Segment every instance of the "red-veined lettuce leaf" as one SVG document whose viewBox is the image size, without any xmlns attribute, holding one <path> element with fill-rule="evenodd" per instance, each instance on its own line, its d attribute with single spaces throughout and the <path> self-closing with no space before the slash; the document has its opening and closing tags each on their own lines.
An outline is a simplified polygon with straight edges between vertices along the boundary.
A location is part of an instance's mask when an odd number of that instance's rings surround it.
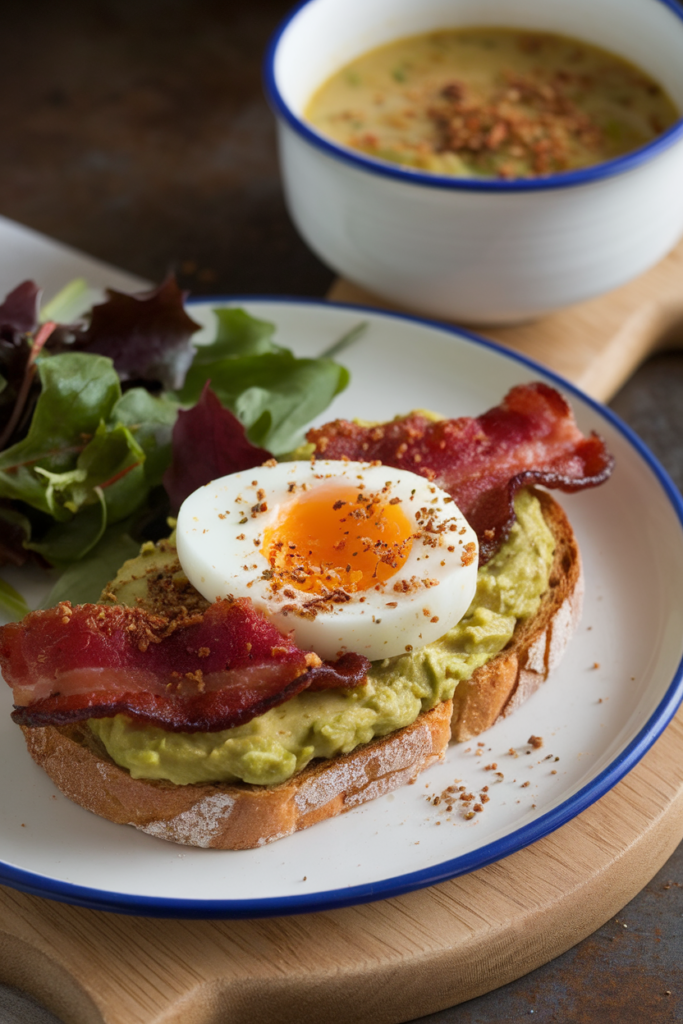
<svg viewBox="0 0 683 1024">
<path fill-rule="evenodd" d="M 235 415 L 222 405 L 206 381 L 197 404 L 187 411 L 180 411 L 173 430 L 172 461 L 163 481 L 170 498 L 172 506 L 176 511 L 190 493 L 214 479 L 260 465 L 271 457 L 271 452 L 251 444 L 242 425 Z"/>
</svg>

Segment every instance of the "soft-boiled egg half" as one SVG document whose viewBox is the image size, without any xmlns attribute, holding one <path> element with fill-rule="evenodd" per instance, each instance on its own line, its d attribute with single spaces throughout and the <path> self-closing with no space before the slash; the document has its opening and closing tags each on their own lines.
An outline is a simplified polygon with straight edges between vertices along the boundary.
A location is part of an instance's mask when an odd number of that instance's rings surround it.
<svg viewBox="0 0 683 1024">
<path fill-rule="evenodd" d="M 375 660 L 409 652 L 439 638 L 466 613 L 476 588 L 478 553 L 477 537 L 447 493 L 419 475 L 378 464 L 319 460 L 273 463 L 212 481 L 189 496 L 180 509 L 177 527 L 177 551 L 182 568 L 193 585 L 207 600 L 246 597 L 303 650 L 315 651 L 323 660 L 333 660 L 350 650 Z"/>
</svg>

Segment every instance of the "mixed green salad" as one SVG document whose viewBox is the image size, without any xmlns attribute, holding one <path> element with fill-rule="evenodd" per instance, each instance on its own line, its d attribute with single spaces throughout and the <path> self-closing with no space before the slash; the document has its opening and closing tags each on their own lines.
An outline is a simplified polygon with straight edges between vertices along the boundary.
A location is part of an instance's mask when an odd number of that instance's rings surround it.
<svg viewBox="0 0 683 1024">
<path fill-rule="evenodd" d="M 300 442 L 303 427 L 348 385 L 349 372 L 331 358 L 351 338 L 341 339 L 317 359 L 300 358 L 274 341 L 275 327 L 236 308 L 216 308 L 216 332 L 212 343 L 195 347 L 191 340 L 200 327 L 184 307 L 185 296 L 172 276 L 154 291 L 133 295 L 108 291 L 107 300 L 67 323 L 86 283 L 74 282 L 41 310 L 39 289 L 32 281 L 21 284 L 0 304 L 0 566 L 18 566 L 35 559 L 60 574 L 44 606 L 66 597 L 75 602 L 95 600 L 103 586 L 126 558 L 134 556 L 142 540 L 164 533 L 166 517 L 174 512 L 187 494 L 209 480 L 288 452 Z M 29 610 L 18 591 L 0 577 L 0 611 L 16 619 Z"/>
</svg>

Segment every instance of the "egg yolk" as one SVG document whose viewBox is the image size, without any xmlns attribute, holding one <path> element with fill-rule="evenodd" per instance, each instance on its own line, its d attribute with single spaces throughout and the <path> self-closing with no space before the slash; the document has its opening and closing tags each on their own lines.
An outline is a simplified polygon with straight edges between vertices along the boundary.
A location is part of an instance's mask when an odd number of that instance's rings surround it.
<svg viewBox="0 0 683 1024">
<path fill-rule="evenodd" d="M 412 545 L 412 524 L 400 506 L 399 500 L 338 484 L 323 485 L 298 495 L 284 507 L 275 525 L 265 531 L 262 552 L 269 562 L 274 573 L 274 582 L 313 593 L 342 589 L 351 593 L 366 590 L 391 578 L 405 563 Z"/>
</svg>

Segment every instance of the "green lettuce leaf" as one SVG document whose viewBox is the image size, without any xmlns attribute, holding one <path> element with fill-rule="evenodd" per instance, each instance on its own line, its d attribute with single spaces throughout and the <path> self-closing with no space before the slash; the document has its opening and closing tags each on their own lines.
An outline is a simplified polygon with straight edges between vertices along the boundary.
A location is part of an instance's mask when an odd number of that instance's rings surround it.
<svg viewBox="0 0 683 1024">
<path fill-rule="evenodd" d="M 0 455 L 0 498 L 17 499 L 51 516 L 55 523 L 42 536 L 25 544 L 52 563 L 59 566 L 84 557 L 98 544 L 108 526 L 125 518 L 144 503 L 151 488 L 159 484 L 171 458 L 171 432 L 179 411 L 176 402 L 154 397 L 142 388 L 133 388 L 122 396 L 118 377 L 109 358 L 83 353 L 66 353 L 40 359 L 38 366 L 42 388 L 27 437 Z"/>
<path fill-rule="evenodd" d="M 49 563 L 58 568 L 63 568 L 71 563 L 84 558 L 98 543 L 104 535 L 108 522 L 106 502 L 100 489 L 98 503 L 90 506 L 66 522 L 58 522 L 48 529 L 40 541 L 28 541 L 25 546 L 43 556 Z"/>
<path fill-rule="evenodd" d="M 40 324 L 50 321 L 65 324 L 72 323 L 88 311 L 88 302 L 89 288 L 84 278 L 78 278 L 71 281 L 63 288 L 47 303 L 41 307 L 39 315 Z"/>
<path fill-rule="evenodd" d="M 118 378 L 108 358 L 76 353 L 65 354 L 39 359 L 38 368 L 42 390 L 36 406 L 28 433 L 25 438 L 0 454 L 0 497 L 18 499 L 59 519 L 70 518 L 70 511 L 55 501 L 55 488 L 50 486 L 52 477 L 74 470 L 77 458 L 104 419 L 108 417 L 121 394 Z"/>
<path fill-rule="evenodd" d="M 205 383 L 210 379 L 212 391 L 242 422 L 252 443 L 267 449 L 276 455 L 289 451 L 298 443 L 303 427 L 328 406 L 336 394 L 348 386 L 349 371 L 330 359 L 297 358 L 288 350 L 272 343 L 273 325 L 254 320 L 241 310 L 219 310 L 219 335 L 213 344 L 199 348 L 178 398 L 184 405 L 192 405 L 198 401 Z"/>
<path fill-rule="evenodd" d="M 0 610 L 3 614 L 4 621 L 17 621 L 24 617 L 29 612 L 29 608 L 25 600 L 19 592 L 6 581 L 0 578 Z"/>
<path fill-rule="evenodd" d="M 73 604 L 92 603 L 97 602 L 105 585 L 112 580 L 124 561 L 137 555 L 139 551 L 139 544 L 132 539 L 128 532 L 131 523 L 127 520 L 109 528 L 98 543 L 79 561 L 70 563 L 45 598 L 40 607 L 49 608 L 64 600 L 70 600 Z"/>
<path fill-rule="evenodd" d="M 156 398 L 143 388 L 134 388 L 127 391 L 114 407 L 111 416 L 112 421 L 127 427 L 144 453 L 144 472 L 146 483 L 150 487 L 160 484 L 164 473 L 171 461 L 171 442 L 173 427 L 177 418 L 178 403 L 166 396 Z"/>
<path fill-rule="evenodd" d="M 78 456 L 75 467 L 67 472 L 55 473 L 37 466 L 36 471 L 46 482 L 46 500 L 53 515 L 59 519 L 57 510 L 60 506 L 75 514 L 83 506 L 100 500 L 97 490 L 107 487 L 107 504 L 111 507 L 121 505 L 123 492 L 123 506 L 128 505 L 130 488 L 144 487 L 144 471 L 141 466 L 146 457 L 130 430 L 122 425 L 108 426 L 101 421 L 93 438 Z M 129 510 L 114 512 L 114 519 L 122 518 Z M 133 472 L 133 482 L 125 479 Z"/>
<path fill-rule="evenodd" d="M 238 418 L 253 444 L 279 456 L 289 451 L 300 441 L 302 431 L 348 383 L 349 373 L 331 359 L 350 339 L 345 337 L 319 359 L 298 358 L 274 341 L 275 326 L 237 309 L 216 309 L 216 336 L 212 344 L 191 350 L 189 336 L 196 326 L 182 310 L 182 295 L 172 281 L 146 296 L 113 296 L 108 303 L 96 308 L 89 328 L 56 328 L 37 358 L 34 392 L 22 429 L 12 432 L 21 439 L 0 453 L 0 561 L 21 564 L 29 548 L 59 568 L 80 562 L 89 563 L 118 525 L 146 507 L 152 490 L 158 495 L 172 457 L 172 434 L 180 409 L 196 404 L 208 379 L 220 402 Z M 193 363 L 180 390 L 157 396 L 142 386 L 131 387 L 123 394 L 120 378 L 144 376 L 150 359 L 167 369 L 174 386 L 179 387 L 192 350 Z M 74 314 L 86 297 L 85 283 L 77 280 L 42 311 L 53 319 Z M 7 375 L 0 376 L 0 390 L 8 391 Z M 98 345 L 107 343 L 106 354 L 96 354 Z M 153 341 L 154 352 L 140 351 Z"/>
<path fill-rule="evenodd" d="M 255 318 L 238 308 L 214 309 L 217 322 L 217 332 L 215 340 L 211 345 L 201 346 L 196 349 L 193 366 L 207 366 L 221 358 L 263 354 L 283 350 L 281 346 L 276 345 L 272 340 L 275 332 L 275 325 Z"/>
</svg>

